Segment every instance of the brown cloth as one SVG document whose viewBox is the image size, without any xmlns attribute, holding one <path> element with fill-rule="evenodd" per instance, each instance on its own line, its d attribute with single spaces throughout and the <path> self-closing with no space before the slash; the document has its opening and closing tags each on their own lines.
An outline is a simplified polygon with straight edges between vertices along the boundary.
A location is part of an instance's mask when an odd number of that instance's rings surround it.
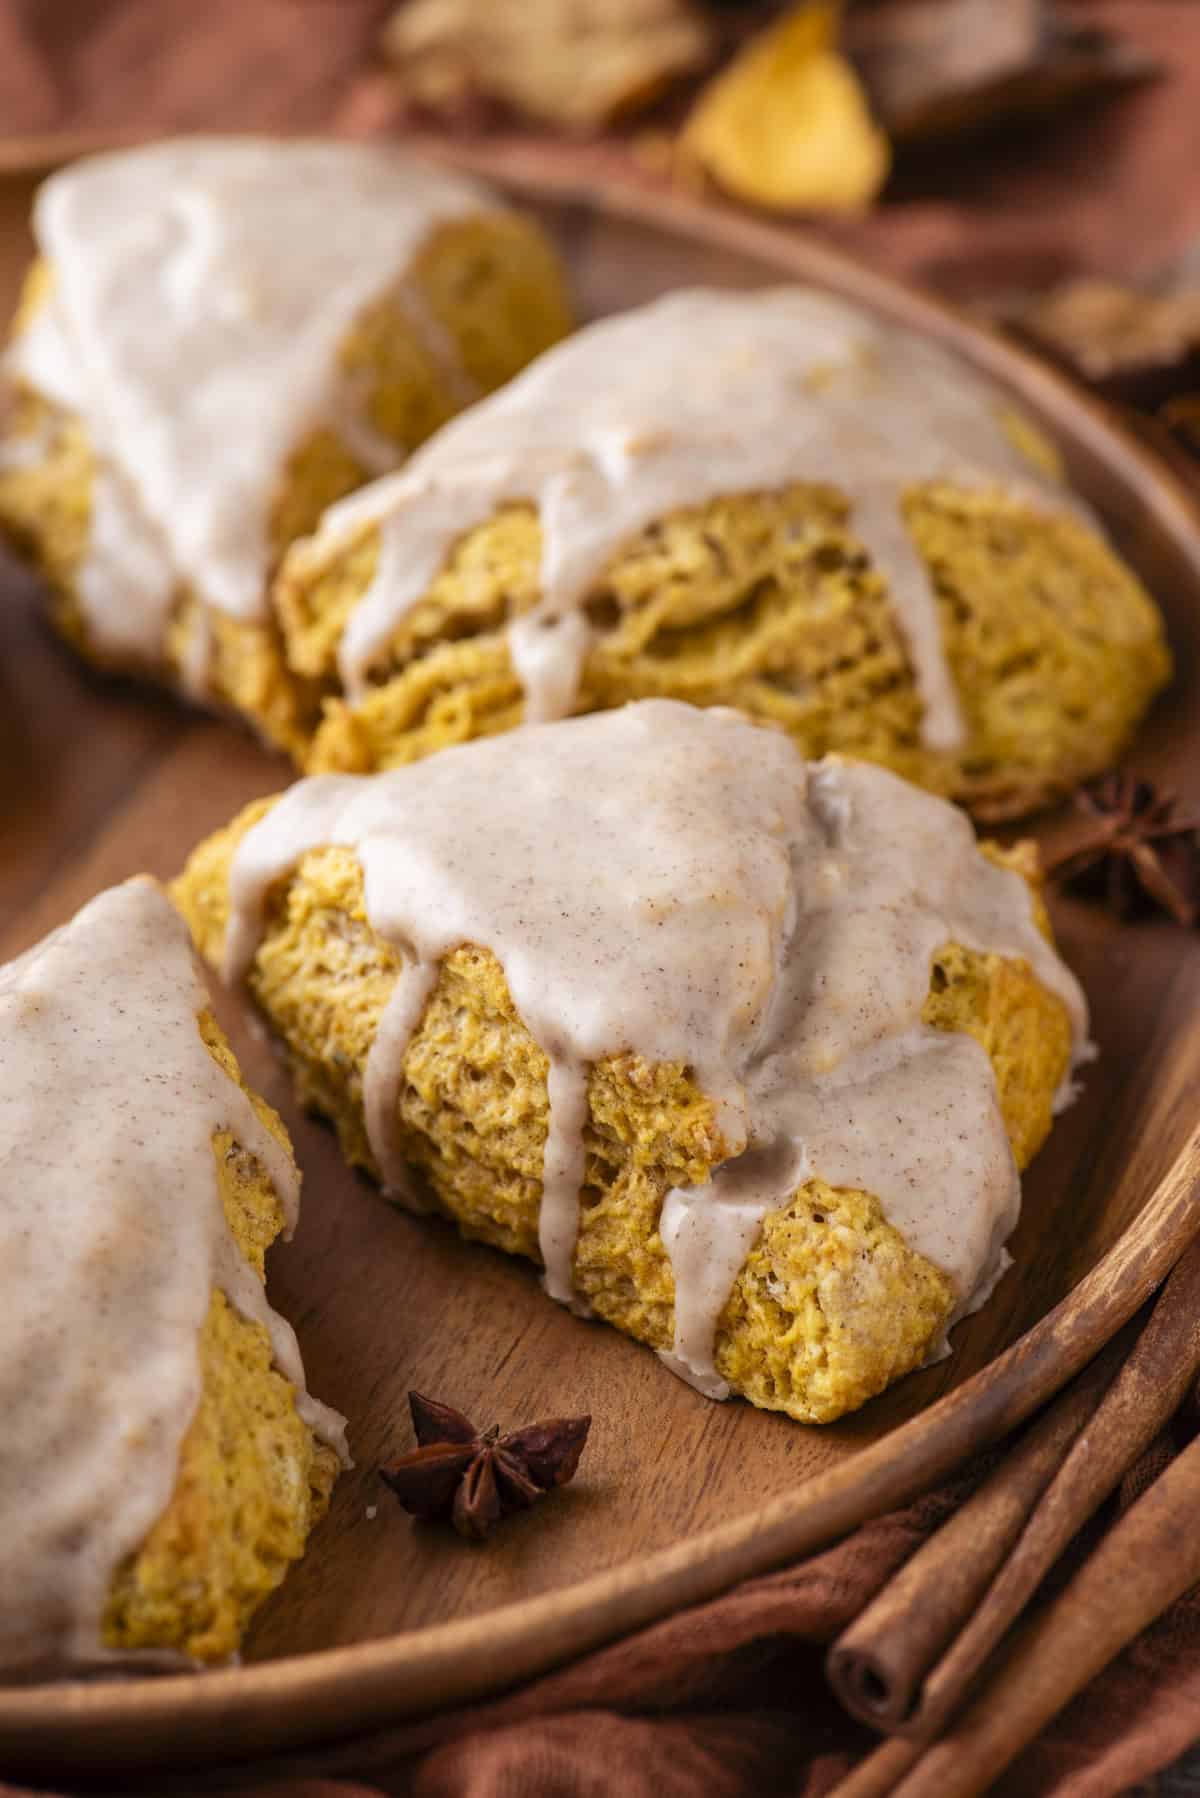
<svg viewBox="0 0 1200 1798">
<path fill-rule="evenodd" d="M 665 1621 L 501 1699 L 297 1759 L 241 1767 L 186 1784 L 156 1774 L 142 1789 L 158 1797 L 202 1791 L 280 1798 L 610 1798 L 764 1798 L 775 1793 L 811 1798 L 829 1791 L 874 1740 L 841 1713 L 823 1681 L 823 1650 L 927 1533 L 974 1488 L 984 1463 L 939 1492 L 863 1529 L 829 1552 Z M 1167 71 L 1158 83 L 1047 128 L 1027 128 L 996 147 L 900 174 L 885 205 L 862 220 L 821 227 L 870 260 L 960 295 L 1036 286 L 1073 272 L 1150 276 L 1177 261 L 1200 236 L 1200 4 L 1195 0 L 1072 0 L 1078 12 L 1159 56 Z M 387 0 L 0 0 L 0 166 L 7 142 L 65 134 L 73 141 L 187 128 L 388 130 L 397 120 L 386 78 L 370 59 Z M 1111 1798 L 1173 1760 L 1200 1735 L 1200 1594 L 1191 1594 L 1119 1658 L 1016 1763 L 996 1789 L 1005 1798 Z M 544 145 L 548 165 L 653 184 L 623 139 L 582 146 Z M 1196 1425 L 1195 1407 L 1129 1476 L 1118 1502 L 1127 1505 Z"/>
<path fill-rule="evenodd" d="M 7 138 L 145 133 L 205 129 L 316 129 L 328 124 L 358 77 L 392 5 L 386 0 L 89 0 L 0 0 L 0 133 Z"/>
<path fill-rule="evenodd" d="M 845 1716 L 826 1685 L 821 1667 L 826 1647 L 927 1535 L 968 1495 L 995 1460 L 992 1454 L 941 1490 L 865 1527 L 826 1553 L 776 1574 L 747 1582 L 716 1601 L 679 1614 L 498 1699 L 300 1757 L 232 1768 L 188 1781 L 155 1774 L 142 1789 L 158 1798 L 199 1798 L 219 1790 L 227 1798 L 728 1798 L 816 1798 L 830 1791 L 877 1739 Z M 1178 1603 L 1103 1673 L 1014 1764 L 993 1790 L 1000 1798 L 1115 1798 L 1177 1758 L 1200 1734 L 1200 1588 Z M 1168 1431 L 1157 1439 L 1048 1583 L 1047 1597 L 1063 1583 L 1118 1512 L 1128 1507 L 1200 1428 L 1200 1395 L 1194 1395 Z M 26 1788 L 0 1786 L 0 1798 L 26 1798 Z"/>
</svg>

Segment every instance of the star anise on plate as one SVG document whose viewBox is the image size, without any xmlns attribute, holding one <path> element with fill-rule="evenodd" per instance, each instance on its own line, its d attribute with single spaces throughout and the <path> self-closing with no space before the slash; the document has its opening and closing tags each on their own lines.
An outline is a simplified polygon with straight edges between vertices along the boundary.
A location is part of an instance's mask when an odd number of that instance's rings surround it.
<svg viewBox="0 0 1200 1798">
<path fill-rule="evenodd" d="M 1084 833 L 1047 861 L 1048 874 L 1101 896 L 1120 917 L 1150 905 L 1158 905 L 1184 926 L 1193 926 L 1200 917 L 1200 816 L 1177 816 L 1175 795 L 1157 792 L 1151 783 L 1128 772 L 1115 772 L 1076 792 L 1075 805 L 1088 822 Z"/>
<path fill-rule="evenodd" d="M 553 1488 L 566 1484 L 574 1476 L 590 1430 L 591 1416 L 551 1419 L 502 1435 L 497 1424 L 481 1431 L 461 1412 L 415 1392 L 408 1393 L 417 1448 L 379 1467 L 380 1475 L 407 1512 L 421 1519 L 449 1518 L 461 1536 L 483 1540 L 501 1518 L 514 1511 L 529 1507 Z"/>
</svg>

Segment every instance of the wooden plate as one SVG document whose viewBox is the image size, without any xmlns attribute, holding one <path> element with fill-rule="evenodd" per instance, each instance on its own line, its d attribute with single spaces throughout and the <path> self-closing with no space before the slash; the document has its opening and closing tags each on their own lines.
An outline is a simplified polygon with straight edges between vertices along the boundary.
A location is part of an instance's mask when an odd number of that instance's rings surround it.
<svg viewBox="0 0 1200 1798">
<path fill-rule="evenodd" d="M 1191 1051 L 1200 992 L 1200 939 L 1156 921 L 1122 928 L 1080 902 L 1055 906 L 1063 946 L 1088 987 L 1103 1055 L 1027 1180 L 1014 1269 L 986 1309 L 955 1332 L 955 1353 L 835 1427 L 809 1429 L 739 1404 L 712 1405 L 672 1378 L 647 1351 L 544 1300 L 530 1267 L 458 1240 L 449 1228 L 395 1212 L 342 1167 L 329 1132 L 298 1114 L 269 1050 L 223 1006 L 250 1075 L 287 1116 L 305 1172 L 304 1216 L 295 1242 L 273 1254 L 272 1296 L 297 1326 L 313 1390 L 349 1414 L 356 1458 L 305 1558 L 255 1623 L 242 1667 L 205 1676 L 68 1684 L 0 1695 L 0 1749 L 7 1769 L 160 1768 L 300 1744 L 489 1692 L 826 1541 L 909 1495 L 1024 1414 L 1086 1358 L 1099 1335 L 1144 1298 L 1191 1226 L 1191 1161 L 1146 1210 L 1143 1206 L 1195 1126 Z M 9 571 L 0 594 L 0 960 L 19 952 L 103 886 L 144 868 L 169 876 L 197 838 L 288 778 L 288 769 L 230 726 L 193 715 L 150 693 L 92 678 L 44 632 L 29 583 Z M 973 324 L 805 239 L 680 201 L 668 212 L 643 198 L 552 193 L 525 191 L 565 248 L 589 314 L 637 303 L 679 283 L 752 286 L 790 276 L 813 279 L 939 337 L 1010 385 L 1060 442 L 1075 478 L 1167 609 L 1181 673 L 1138 742 L 1135 764 L 1200 799 L 1200 512 L 1169 472 L 1081 393 Z M 372 1471 L 381 1456 L 408 1443 L 405 1394 L 410 1385 L 448 1398 L 484 1423 L 588 1410 L 596 1421 L 577 1484 L 534 1513 L 512 1519 L 484 1550 L 403 1517 Z M 9 302 L 29 250 L 24 224 L 31 184 L 0 183 L 0 299 Z M 1014 1355 L 993 1359 L 1058 1304 L 1116 1243 L 1118 1249 Z"/>
</svg>

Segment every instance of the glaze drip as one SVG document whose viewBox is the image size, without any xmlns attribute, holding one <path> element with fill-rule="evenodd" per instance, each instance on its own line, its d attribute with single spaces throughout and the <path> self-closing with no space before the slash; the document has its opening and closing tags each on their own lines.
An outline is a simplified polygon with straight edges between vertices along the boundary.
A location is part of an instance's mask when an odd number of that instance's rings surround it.
<svg viewBox="0 0 1200 1798">
<path fill-rule="evenodd" d="M 1087 1012 L 1078 984 L 1037 928 L 1026 882 L 982 856 L 963 813 L 877 767 L 831 760 L 808 767 L 784 735 L 755 727 L 731 712 L 653 701 L 452 748 L 418 765 L 368 777 L 323 775 L 297 783 L 241 841 L 232 866 L 225 977 L 239 980 L 254 960 L 270 889 L 316 847 L 345 845 L 361 862 L 370 924 L 403 952 L 406 964 L 368 1060 L 364 1085 L 372 1148 L 387 1181 L 400 1184 L 387 1123 L 396 1113 L 408 1044 L 442 957 L 466 942 L 490 949 L 501 963 L 516 1010 L 549 1061 L 549 1113 L 538 1236 L 550 1294 L 570 1301 L 591 1064 L 622 1051 L 688 1067 L 714 1104 L 725 1157 L 705 1187 L 666 1195 L 661 1228 L 675 1276 L 676 1337 L 670 1364 L 705 1390 L 722 1394 L 712 1359 L 717 1320 L 762 1220 L 810 1177 L 876 1194 L 895 1229 L 952 1280 L 961 1313 L 996 1275 L 1019 1206 L 1019 1184 L 987 1055 L 972 1037 L 930 1029 L 922 1021 L 933 956 L 948 943 L 1023 959 L 1069 1010 L 1078 1057 L 1086 1044 Z"/>
<path fill-rule="evenodd" d="M 136 879 L 98 896 L 67 925 L 0 972 L 0 1253 L 5 1269 L 4 1305 L 0 1310 L 0 1399 L 5 1421 L 5 1451 L 0 1463 L 0 1667 L 7 1675 L 60 1670 L 105 1660 L 99 1627 L 112 1576 L 169 1504 L 181 1447 L 200 1395 L 197 1343 L 215 1287 L 270 1335 L 276 1365 L 296 1389 L 297 1409 L 316 1432 L 345 1456 L 344 1421 L 308 1396 L 296 1339 L 235 1244 L 221 1208 L 212 1142 L 225 1128 L 266 1170 L 293 1226 L 299 1183 L 289 1156 L 258 1118 L 247 1094 L 216 1064 L 199 1036 L 198 1017 L 208 1003 L 181 922 L 156 884 Z"/>
<path fill-rule="evenodd" d="M 312 546 L 299 551 L 316 566 L 366 524 L 380 525 L 383 540 L 376 574 L 350 618 L 338 655 L 346 693 L 359 697 L 400 622 L 437 577 L 456 541 L 506 503 L 529 501 L 539 513 L 543 544 L 540 605 L 509 626 L 509 652 L 525 690 L 525 720 L 543 721 L 572 711 L 591 634 L 582 606 L 621 547 L 658 518 L 726 495 L 778 489 L 793 483 L 827 483 L 848 496 L 851 528 L 887 580 L 924 707 L 923 738 L 935 750 L 961 746 L 964 729 L 929 576 L 905 528 L 901 501 L 913 485 L 936 481 L 1016 496 L 1046 511 L 1083 510 L 1065 488 L 1022 455 L 1006 426 L 1000 396 L 969 369 L 920 337 L 880 323 L 847 303 L 808 289 L 783 288 L 748 294 L 698 290 L 675 293 L 643 309 L 598 322 L 546 353 L 513 382 L 443 428 L 401 471 L 331 507 Z"/>
</svg>

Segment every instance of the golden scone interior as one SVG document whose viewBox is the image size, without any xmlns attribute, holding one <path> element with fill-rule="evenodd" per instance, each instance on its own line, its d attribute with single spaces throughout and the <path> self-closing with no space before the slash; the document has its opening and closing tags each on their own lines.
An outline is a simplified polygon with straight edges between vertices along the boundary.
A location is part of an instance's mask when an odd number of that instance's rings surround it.
<svg viewBox="0 0 1200 1798">
<path fill-rule="evenodd" d="M 1050 946 L 1027 851 L 981 857 L 960 814 L 881 771 L 844 762 L 806 771 L 786 739 L 719 712 L 653 702 L 463 748 L 370 780 L 301 784 L 280 802 L 260 802 L 196 851 L 173 891 L 203 954 L 245 978 L 288 1052 L 301 1098 L 334 1119 L 346 1155 L 399 1190 L 408 1168 L 465 1233 L 543 1262 L 552 1295 L 574 1299 L 660 1351 L 705 1391 L 731 1390 L 810 1422 L 836 1418 L 927 1358 L 953 1319 L 997 1277 L 1016 1210 L 1017 1174 L 1040 1145 L 1085 1024 L 1078 990 Z M 858 1157 L 882 1182 L 842 1177 L 855 1156 L 811 1110 L 812 1167 L 801 1166 L 761 1078 L 780 1066 L 817 1101 L 851 1080 L 863 1133 L 879 1121 L 868 1068 L 858 1062 L 893 1003 L 904 1012 L 889 1090 L 903 1114 L 886 1144 L 904 1171 Z M 897 873 L 894 914 L 874 887 L 864 916 L 840 918 L 821 902 L 822 882 L 861 890 L 867 851 L 886 860 L 890 812 L 937 854 L 932 898 Z M 541 883 L 558 902 L 575 893 L 575 971 L 551 952 L 534 922 Z M 782 970 L 807 930 L 828 985 L 842 995 L 843 1023 Z M 745 1229 L 736 1241 L 712 1226 L 711 1192 L 733 1178 L 747 1180 Z M 937 1207 L 970 1214 L 968 1261 L 939 1251 Z M 786 1050 L 747 1048 L 767 1017 L 795 1002 Z M 710 1051 L 724 1024 L 742 1037 L 738 1075 Z M 985 912 L 956 911 L 955 885 L 988 893 Z M 463 929 L 459 882 L 487 914 Z M 956 1117 L 968 1151 L 947 1146 L 944 1104 Z M 414 897 L 425 878 L 439 898 L 430 916 Z M 943 1150 L 956 1167 L 949 1181 L 935 1170 Z M 869 1034 L 851 1049 L 856 1014 Z M 689 1226 L 703 1249 L 689 1260 Z"/>
<path fill-rule="evenodd" d="M 514 723 L 659 696 L 734 706 L 788 730 L 807 757 L 839 752 L 878 761 L 991 817 L 1024 811 L 1112 760 L 1170 669 L 1155 606 L 1060 478 L 1053 450 L 980 379 L 927 344 L 815 292 L 782 289 L 762 294 L 683 293 L 588 328 L 438 435 L 399 477 L 358 493 L 286 559 L 274 594 L 290 667 L 326 691 L 325 717 L 308 764 L 312 770 L 385 768 Z"/>
<path fill-rule="evenodd" d="M 242 1084 L 238 1064 L 206 1004 L 181 925 L 160 888 L 138 880 L 101 895 L 61 931 L 0 973 L 6 1103 L 0 1121 L 0 1160 L 9 1170 L 0 1224 L 12 1277 L 0 1330 L 0 1384 L 10 1428 L 0 1499 L 4 1525 L 0 1561 L 6 1598 L 0 1629 L 0 1677 L 25 1679 L 122 1661 L 222 1662 L 235 1653 L 252 1612 L 283 1577 L 325 1507 L 344 1447 L 343 1421 L 308 1396 L 292 1331 L 265 1301 L 265 1249 L 294 1219 L 299 1180 L 282 1120 Z"/>
<path fill-rule="evenodd" d="M 40 193 L 34 219 L 41 255 L 29 278 L 7 360 L 12 401 L 0 445 L 0 525 L 48 579 L 57 623 L 75 646 L 101 664 L 167 676 L 194 695 L 239 709 L 270 739 L 300 755 L 314 714 L 315 695 L 286 668 L 265 598 L 266 585 L 282 551 L 335 501 L 400 460 L 465 404 L 507 379 L 570 325 L 561 267 L 534 225 L 505 211 L 480 187 L 379 147 L 198 138 L 88 160 L 53 177 Z"/>
</svg>

